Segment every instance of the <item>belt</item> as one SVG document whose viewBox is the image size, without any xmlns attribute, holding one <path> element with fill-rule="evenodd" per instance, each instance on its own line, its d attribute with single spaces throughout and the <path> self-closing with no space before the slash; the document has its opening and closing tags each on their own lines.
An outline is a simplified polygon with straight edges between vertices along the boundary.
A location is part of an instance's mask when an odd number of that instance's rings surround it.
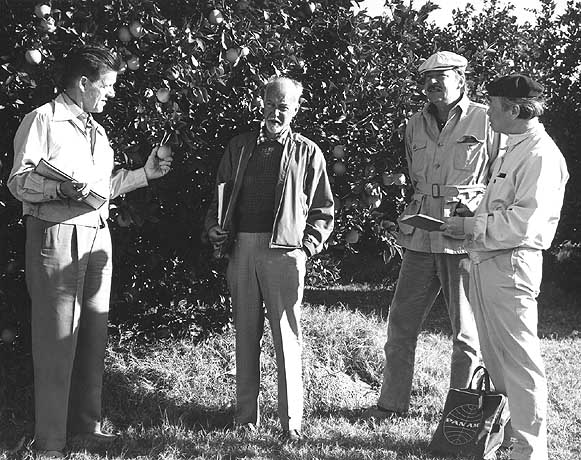
<svg viewBox="0 0 581 460">
<path fill-rule="evenodd" d="M 480 184 L 470 185 L 451 185 L 434 183 L 432 184 L 418 185 L 414 197 L 417 198 L 415 195 L 423 196 L 424 195 L 428 195 L 434 198 L 447 197 L 454 197 L 465 194 L 476 193 L 483 193 L 485 190 L 485 186 Z"/>
</svg>

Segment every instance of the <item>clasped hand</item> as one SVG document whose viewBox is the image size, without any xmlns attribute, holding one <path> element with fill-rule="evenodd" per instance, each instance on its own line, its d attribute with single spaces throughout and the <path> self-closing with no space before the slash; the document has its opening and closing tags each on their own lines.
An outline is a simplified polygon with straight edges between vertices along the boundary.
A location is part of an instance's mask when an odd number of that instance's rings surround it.
<svg viewBox="0 0 581 460">
<path fill-rule="evenodd" d="M 229 232 L 223 229 L 220 226 L 216 225 L 209 229 L 208 234 L 208 239 L 212 244 L 215 249 L 219 247 L 228 239 Z"/>
<path fill-rule="evenodd" d="M 60 189 L 60 193 L 70 199 L 77 201 L 83 201 L 87 197 L 90 192 L 90 188 L 88 183 L 83 183 L 73 180 L 68 181 L 64 181 L 59 185 Z"/>
<path fill-rule="evenodd" d="M 440 230 L 442 230 L 444 235 L 456 239 L 464 239 L 465 235 L 464 230 L 464 218 L 469 217 L 474 215 L 472 211 L 463 203 L 459 203 L 456 207 L 454 211 L 454 216 L 451 217 L 445 220 L 445 223 L 441 225 Z"/>
</svg>

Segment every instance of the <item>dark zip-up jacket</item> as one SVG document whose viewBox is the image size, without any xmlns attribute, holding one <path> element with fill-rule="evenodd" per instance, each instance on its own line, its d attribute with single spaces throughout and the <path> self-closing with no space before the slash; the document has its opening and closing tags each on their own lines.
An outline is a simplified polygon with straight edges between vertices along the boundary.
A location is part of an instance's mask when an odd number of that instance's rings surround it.
<svg viewBox="0 0 581 460">
<path fill-rule="evenodd" d="M 321 251 L 324 243 L 332 233 L 334 222 L 334 203 L 324 157 L 319 147 L 312 141 L 299 134 L 290 132 L 284 144 L 278 179 L 275 189 L 275 218 L 270 241 L 270 248 L 304 248 L 308 255 L 313 255 Z M 249 158 L 254 152 L 258 136 L 258 132 L 249 132 L 234 137 L 227 146 L 217 172 L 217 185 L 224 183 L 227 192 L 224 202 L 223 229 L 229 231 L 231 235 L 236 233 L 232 219 Z M 204 222 L 206 232 L 218 224 L 218 194 L 216 188 Z"/>
</svg>

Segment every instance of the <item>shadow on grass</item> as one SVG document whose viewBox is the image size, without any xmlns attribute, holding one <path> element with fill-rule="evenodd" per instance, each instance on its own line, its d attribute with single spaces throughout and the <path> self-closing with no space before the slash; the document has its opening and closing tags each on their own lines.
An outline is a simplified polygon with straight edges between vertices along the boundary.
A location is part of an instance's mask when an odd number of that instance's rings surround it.
<svg viewBox="0 0 581 460">
<path fill-rule="evenodd" d="M 173 458 L 233 459 L 254 458 L 284 459 L 289 458 L 310 458 L 334 460 L 361 458 L 377 458 L 378 452 L 386 453 L 381 458 L 389 459 L 401 458 L 414 455 L 425 455 L 427 451 L 427 441 L 403 439 L 395 434 L 386 433 L 381 431 L 373 431 L 371 435 L 367 433 L 360 435 L 346 435 L 342 433 L 330 433 L 326 436 L 305 437 L 297 443 L 287 443 L 281 440 L 278 432 L 270 430 L 259 430 L 248 436 L 242 435 L 236 430 L 204 434 L 185 432 L 160 436 L 145 434 L 123 439 L 108 449 L 97 451 L 102 455 L 111 458 L 121 457 L 125 459 L 162 458 L 166 457 Z M 82 453 L 82 449 L 76 449 L 71 452 Z"/>
<path fill-rule="evenodd" d="M 579 307 L 578 296 L 559 287 L 550 281 L 542 285 L 540 294 L 538 298 L 538 313 L 539 317 L 538 332 L 541 338 L 550 338 L 577 337 L 581 335 L 581 307 Z M 353 311 L 357 311 L 367 314 L 373 314 L 386 320 L 393 295 L 393 290 L 366 287 L 346 289 L 343 287 L 331 288 L 324 289 L 306 288 L 304 295 L 304 301 L 314 305 L 324 305 L 330 308 L 341 306 Z M 442 293 L 437 298 L 423 326 L 423 331 L 441 333 L 451 336 L 451 329 L 445 302 Z"/>
<path fill-rule="evenodd" d="M 393 297 L 393 291 L 386 289 L 375 289 L 371 288 L 359 289 L 332 288 L 322 289 L 306 288 L 304 295 L 304 301 L 314 305 L 324 305 L 331 308 L 341 306 L 353 311 L 357 311 L 366 314 L 372 314 L 386 320 L 389 312 L 389 306 Z M 446 306 L 442 295 L 439 295 L 436 300 L 423 326 L 423 331 L 443 333 L 451 336 L 451 328 Z"/>
<path fill-rule="evenodd" d="M 136 387 L 135 383 L 143 379 L 143 375 L 138 373 L 123 373 L 118 371 L 106 370 L 104 378 L 104 413 L 114 426 L 120 429 L 126 429 L 133 426 L 139 426 L 146 429 L 153 426 L 159 426 L 165 423 L 181 426 L 194 430 L 208 430 L 229 428 L 233 427 L 234 411 L 233 407 L 220 408 L 192 403 L 179 403 L 166 395 L 160 382 L 166 379 L 166 375 L 148 369 L 147 379 L 156 382 L 155 387 L 145 392 L 141 387 Z"/>
</svg>

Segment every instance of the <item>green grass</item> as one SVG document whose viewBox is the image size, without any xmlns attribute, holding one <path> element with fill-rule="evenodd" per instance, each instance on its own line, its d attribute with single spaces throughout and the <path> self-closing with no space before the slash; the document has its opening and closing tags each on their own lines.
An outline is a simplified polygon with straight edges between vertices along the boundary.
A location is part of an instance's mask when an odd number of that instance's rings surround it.
<svg viewBox="0 0 581 460">
<path fill-rule="evenodd" d="M 432 459 L 425 449 L 436 426 L 447 390 L 450 348 L 449 327 L 442 304 L 435 306 L 419 339 L 410 417 L 376 424 L 359 420 L 363 408 L 375 403 L 382 369 L 386 310 L 390 297 L 390 291 L 360 285 L 320 291 L 311 289 L 306 293 L 303 320 L 305 343 L 304 359 L 305 401 L 304 441 L 294 446 L 279 442 L 280 428 L 276 413 L 276 377 L 272 344 L 267 327 L 263 348 L 261 406 L 263 410 L 262 425 L 258 432 L 246 433 L 232 427 L 234 392 L 234 349 L 232 331 L 211 337 L 198 344 L 187 341 L 164 340 L 148 346 L 119 344 L 112 340 L 107 353 L 104 400 L 105 426 L 120 432 L 123 437 L 106 451 L 79 444 L 70 445 L 69 458 L 76 459 L 275 459 Z M 551 460 L 571 460 L 581 458 L 579 443 L 581 436 L 581 313 L 575 298 L 549 286 L 545 288 L 540 300 L 540 332 L 550 388 L 549 435 Z M 32 431 L 32 387 L 29 361 L 21 359 L 4 365 L 0 427 L 0 458 L 15 459 L 30 458 L 29 442 Z"/>
</svg>

